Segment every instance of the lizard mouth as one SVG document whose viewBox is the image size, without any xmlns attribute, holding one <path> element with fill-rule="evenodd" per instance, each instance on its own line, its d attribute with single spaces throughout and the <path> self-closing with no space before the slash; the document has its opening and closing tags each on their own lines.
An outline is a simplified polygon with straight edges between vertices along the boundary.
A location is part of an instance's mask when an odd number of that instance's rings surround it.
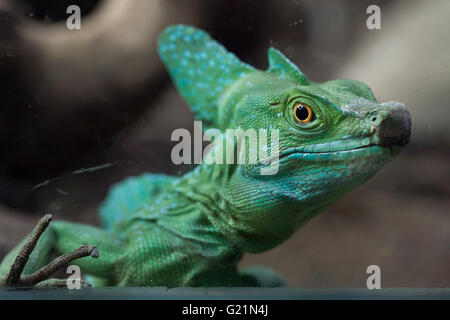
<svg viewBox="0 0 450 320">
<path fill-rule="evenodd" d="M 325 143 L 315 144 L 298 147 L 290 148 L 280 153 L 279 158 L 280 163 L 290 160 L 295 160 L 319 162 L 324 161 L 347 161 L 373 157 L 373 158 L 377 158 L 390 155 L 400 148 L 382 146 L 376 143 L 376 137 L 372 136 L 362 137 L 338 140 L 330 143 Z"/>
</svg>

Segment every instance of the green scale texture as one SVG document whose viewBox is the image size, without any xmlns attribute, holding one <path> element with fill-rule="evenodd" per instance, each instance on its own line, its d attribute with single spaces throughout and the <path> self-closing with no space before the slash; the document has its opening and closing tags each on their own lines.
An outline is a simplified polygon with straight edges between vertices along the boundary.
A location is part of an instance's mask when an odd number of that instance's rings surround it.
<svg viewBox="0 0 450 320">
<path fill-rule="evenodd" d="M 104 228 L 55 221 L 45 233 L 32 255 L 25 272 L 29 273 L 44 265 L 55 255 L 65 253 L 85 243 L 96 246 L 101 254 L 98 259 L 84 258 L 76 261 L 93 285 L 142 286 L 274 286 L 282 284 L 282 279 L 273 271 L 263 268 L 252 268 L 238 272 L 237 264 L 245 252 L 259 253 L 271 249 L 287 239 L 317 213 L 354 187 L 369 179 L 399 152 L 400 147 L 380 145 L 380 125 L 395 112 L 408 112 L 401 104 L 396 102 L 378 104 L 367 85 L 353 80 L 337 80 L 318 84 L 308 80 L 302 72 L 275 48 L 268 49 L 269 68 L 264 72 L 242 62 L 204 32 L 193 27 L 179 25 L 167 28 L 161 36 L 158 45 L 160 55 L 180 93 L 190 106 L 196 118 L 203 121 L 204 127 L 221 129 L 279 129 L 279 143 L 270 145 L 267 150 L 277 146 L 280 151 L 279 169 L 276 175 L 261 175 L 260 170 L 266 163 L 246 164 L 200 164 L 192 171 L 180 177 L 152 174 L 129 178 L 113 187 L 99 210 Z M 316 117 L 309 123 L 298 123 L 293 116 L 293 108 L 299 102 L 311 107 Z M 234 141 L 231 149 L 223 146 L 224 139 L 214 140 L 208 157 L 213 157 L 218 152 L 238 152 L 238 142 Z M 7 273 L 20 245 L 6 256 L 0 267 L 0 274 Z M 255 149 L 247 149 L 246 158 L 254 156 Z"/>
</svg>

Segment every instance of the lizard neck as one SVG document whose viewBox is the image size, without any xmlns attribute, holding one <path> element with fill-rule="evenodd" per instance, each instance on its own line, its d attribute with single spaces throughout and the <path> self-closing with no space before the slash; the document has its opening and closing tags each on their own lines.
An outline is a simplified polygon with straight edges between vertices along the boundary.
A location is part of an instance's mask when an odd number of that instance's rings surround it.
<svg viewBox="0 0 450 320">
<path fill-rule="evenodd" d="M 217 211 L 214 199 L 211 199 L 211 194 L 206 191 L 205 185 L 208 181 L 204 175 L 200 175 L 200 171 L 194 170 L 175 180 L 153 203 L 157 203 L 156 207 L 151 206 L 151 211 L 158 212 L 157 217 L 157 225 L 169 232 L 175 237 L 180 239 L 185 244 L 190 243 L 189 248 L 197 250 L 204 258 L 219 264 L 236 264 L 242 257 L 243 251 L 233 242 L 213 223 L 209 217 L 209 212 Z M 140 212 L 138 218 L 153 219 L 151 215 L 146 215 Z"/>
<path fill-rule="evenodd" d="M 332 200 L 327 198 L 323 201 L 312 204 L 287 195 L 277 194 L 278 186 L 268 181 L 257 181 L 243 178 L 241 173 L 236 174 L 240 166 L 230 165 L 206 165 L 202 164 L 181 179 L 185 196 L 198 205 L 202 215 L 206 216 L 211 225 L 219 232 L 234 246 L 245 252 L 258 253 L 272 249 L 286 240 L 304 223 L 314 216 L 318 211 L 329 204 Z"/>
</svg>

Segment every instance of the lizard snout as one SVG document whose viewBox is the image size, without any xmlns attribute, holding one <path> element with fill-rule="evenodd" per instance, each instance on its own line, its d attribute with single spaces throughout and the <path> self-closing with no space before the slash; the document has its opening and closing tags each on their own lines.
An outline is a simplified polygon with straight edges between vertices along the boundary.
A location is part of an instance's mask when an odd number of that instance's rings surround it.
<svg viewBox="0 0 450 320">
<path fill-rule="evenodd" d="M 379 144 L 382 146 L 398 146 L 402 147 L 406 145 L 409 141 L 410 136 L 411 132 L 411 118 L 410 114 L 406 108 L 399 108 L 391 111 L 379 125 L 377 129 L 377 133 L 379 140 Z"/>
</svg>

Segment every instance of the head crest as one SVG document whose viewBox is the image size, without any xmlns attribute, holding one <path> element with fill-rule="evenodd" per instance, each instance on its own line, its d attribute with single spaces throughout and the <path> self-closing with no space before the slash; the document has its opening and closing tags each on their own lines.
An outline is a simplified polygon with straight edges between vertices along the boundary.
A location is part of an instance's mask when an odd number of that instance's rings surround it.
<svg viewBox="0 0 450 320">
<path fill-rule="evenodd" d="M 308 85 L 309 82 L 306 76 L 285 56 L 278 50 L 272 47 L 270 47 L 268 51 L 269 69 L 267 71 L 280 74 L 285 76 L 302 85 Z"/>
<path fill-rule="evenodd" d="M 168 27 L 159 38 L 158 45 L 159 53 L 180 93 L 190 106 L 197 119 L 201 119 L 206 127 L 218 127 L 218 101 L 222 94 L 238 79 L 254 71 L 253 67 L 241 61 L 233 54 L 229 52 L 220 44 L 211 38 L 205 31 L 189 26 L 178 25 Z"/>
</svg>

